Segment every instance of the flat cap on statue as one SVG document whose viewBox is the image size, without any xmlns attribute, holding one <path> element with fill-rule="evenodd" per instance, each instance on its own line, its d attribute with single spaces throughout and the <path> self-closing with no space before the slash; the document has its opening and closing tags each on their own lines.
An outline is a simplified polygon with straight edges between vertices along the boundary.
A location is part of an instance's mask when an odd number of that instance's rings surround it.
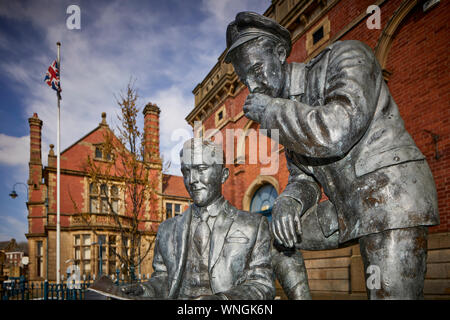
<svg viewBox="0 0 450 320">
<path fill-rule="evenodd" d="M 287 52 L 287 56 L 289 56 L 291 49 L 291 39 L 289 31 L 275 21 L 262 15 L 252 12 L 239 12 L 236 16 L 235 20 L 230 23 L 227 28 L 226 37 L 228 51 L 225 57 L 225 62 L 229 64 L 230 60 L 229 53 L 237 47 L 249 41 L 261 36 L 265 36 L 272 39 L 276 42 L 280 42 L 284 44 Z"/>
<path fill-rule="evenodd" d="M 224 164 L 224 155 L 222 145 L 207 139 L 197 138 L 193 138 L 188 140 L 183 144 L 183 148 L 180 153 L 181 160 L 185 164 L 194 165 L 205 164 L 209 165 L 216 164 Z"/>
</svg>

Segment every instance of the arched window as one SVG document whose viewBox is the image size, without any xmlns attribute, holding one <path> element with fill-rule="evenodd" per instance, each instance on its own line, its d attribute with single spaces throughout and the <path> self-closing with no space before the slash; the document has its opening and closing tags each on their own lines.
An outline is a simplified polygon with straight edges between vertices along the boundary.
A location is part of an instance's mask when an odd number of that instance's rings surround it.
<svg viewBox="0 0 450 320">
<path fill-rule="evenodd" d="M 274 202 L 278 195 L 276 189 L 270 184 L 266 184 L 259 188 L 254 194 L 251 201 L 250 208 L 250 212 L 260 213 L 266 216 L 270 222 L 271 218 L 271 212 Z"/>
</svg>

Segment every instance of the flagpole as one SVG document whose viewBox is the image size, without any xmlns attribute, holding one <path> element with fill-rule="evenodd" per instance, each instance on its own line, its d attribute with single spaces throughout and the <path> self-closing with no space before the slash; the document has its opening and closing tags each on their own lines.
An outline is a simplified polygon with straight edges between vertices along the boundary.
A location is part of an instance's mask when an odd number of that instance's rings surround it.
<svg viewBox="0 0 450 320">
<path fill-rule="evenodd" d="M 56 239 L 56 278 L 57 284 L 60 284 L 60 278 L 61 274 L 60 269 L 60 101 L 61 99 L 59 90 L 57 92 L 57 217 L 56 234 L 57 232 Z M 60 78 L 61 76 L 60 53 L 60 49 L 61 43 L 57 41 L 57 60 L 59 75 Z"/>
</svg>

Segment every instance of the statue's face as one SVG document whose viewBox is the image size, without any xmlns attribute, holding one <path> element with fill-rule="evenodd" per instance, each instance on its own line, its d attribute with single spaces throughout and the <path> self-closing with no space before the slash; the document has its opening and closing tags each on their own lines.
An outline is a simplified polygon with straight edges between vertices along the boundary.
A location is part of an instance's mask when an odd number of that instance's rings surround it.
<svg viewBox="0 0 450 320">
<path fill-rule="evenodd" d="M 285 78 L 284 65 L 286 57 L 286 51 L 284 47 L 279 45 L 277 47 L 272 41 L 256 39 L 245 43 L 233 50 L 231 60 L 235 70 L 240 79 L 248 88 L 251 93 L 262 93 L 274 97 L 280 97 L 284 86 Z"/>
<path fill-rule="evenodd" d="M 224 183 L 228 176 L 228 169 L 219 164 L 214 164 L 210 165 L 204 164 L 194 165 L 181 163 L 181 170 L 183 175 L 185 187 L 196 205 L 200 207 L 206 206 L 210 204 L 222 195 L 222 183 Z"/>
</svg>

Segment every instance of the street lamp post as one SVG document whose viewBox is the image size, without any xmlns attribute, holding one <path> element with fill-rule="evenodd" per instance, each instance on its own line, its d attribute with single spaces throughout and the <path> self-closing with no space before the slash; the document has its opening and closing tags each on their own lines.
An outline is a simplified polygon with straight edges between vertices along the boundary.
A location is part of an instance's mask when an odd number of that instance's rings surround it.
<svg viewBox="0 0 450 320">
<path fill-rule="evenodd" d="M 15 190 L 16 185 L 23 185 L 25 187 L 27 195 L 27 201 L 29 200 L 29 196 L 28 189 L 27 185 L 24 183 L 18 182 L 13 185 L 13 189 L 9 195 L 12 199 L 14 199 L 18 197 L 19 196 Z"/>
<path fill-rule="evenodd" d="M 28 186 L 24 183 L 18 182 L 13 185 L 13 189 L 9 195 L 13 200 L 19 196 L 15 190 L 16 185 L 22 185 L 24 186 L 27 193 L 27 202 L 29 201 L 29 197 Z M 45 204 L 47 220 L 47 225 L 48 223 L 48 209 L 49 205 L 48 194 L 48 190 L 47 188 L 47 192 L 44 204 Z M 47 243 L 46 256 L 46 279 L 48 279 L 48 245 Z"/>
<path fill-rule="evenodd" d="M 18 182 L 14 184 L 12 189 L 13 189 L 9 195 L 13 200 L 19 196 L 15 190 L 16 185 L 23 185 L 25 188 L 27 195 L 27 203 L 29 200 L 28 186 L 24 183 Z M 3 274 L 3 270 L 1 270 L 0 274 L 0 278 L 1 278 Z M 2 266 L 3 268 L 3 263 L 0 263 Z M 27 261 L 26 266 L 28 263 Z M 0 284 L 1 286 L 1 282 Z"/>
</svg>

